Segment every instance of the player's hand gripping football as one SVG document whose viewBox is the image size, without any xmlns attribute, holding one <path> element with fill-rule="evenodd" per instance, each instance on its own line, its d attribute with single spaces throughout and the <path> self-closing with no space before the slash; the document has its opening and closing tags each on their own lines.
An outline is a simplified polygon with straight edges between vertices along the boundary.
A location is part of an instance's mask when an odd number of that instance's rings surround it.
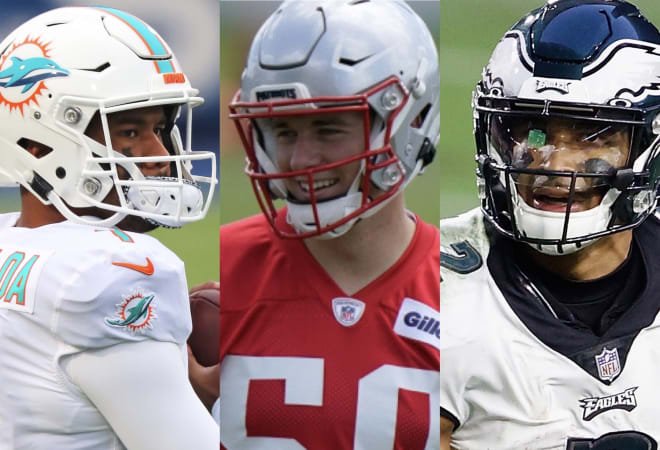
<svg viewBox="0 0 660 450">
<path fill-rule="evenodd" d="M 210 411 L 215 401 L 219 396 L 219 293 L 220 283 L 215 281 L 208 281 L 200 285 L 193 287 L 190 291 L 191 312 L 193 325 L 193 330 L 188 341 L 188 372 L 190 381 L 196 393 L 206 408 Z"/>
</svg>

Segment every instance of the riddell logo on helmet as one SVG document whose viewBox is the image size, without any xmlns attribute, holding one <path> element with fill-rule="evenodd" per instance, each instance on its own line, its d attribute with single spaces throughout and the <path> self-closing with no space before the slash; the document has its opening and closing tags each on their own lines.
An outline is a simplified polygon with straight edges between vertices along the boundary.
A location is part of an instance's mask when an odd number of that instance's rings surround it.
<svg viewBox="0 0 660 450">
<path fill-rule="evenodd" d="M 45 80 L 56 77 L 68 76 L 70 72 L 60 66 L 50 58 L 48 43 L 41 42 L 39 38 L 32 38 L 26 37 L 22 42 L 14 43 L 10 50 L 5 53 L 0 60 L 0 105 L 8 106 L 11 111 L 18 109 L 23 115 L 23 107 L 31 103 L 39 106 L 37 98 L 46 87 Z"/>
<path fill-rule="evenodd" d="M 293 99 L 297 98 L 296 90 L 292 88 L 285 89 L 281 89 L 256 92 L 256 98 L 258 102 L 269 100 L 274 98 Z"/>
</svg>

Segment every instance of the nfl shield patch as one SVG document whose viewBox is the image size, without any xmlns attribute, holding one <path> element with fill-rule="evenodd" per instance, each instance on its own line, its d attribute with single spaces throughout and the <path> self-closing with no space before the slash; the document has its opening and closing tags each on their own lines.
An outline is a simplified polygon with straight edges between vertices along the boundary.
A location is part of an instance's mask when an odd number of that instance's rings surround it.
<svg viewBox="0 0 660 450">
<path fill-rule="evenodd" d="M 349 298 L 339 297 L 332 300 L 332 307 L 335 318 L 342 325 L 348 327 L 353 325 L 359 321 L 365 309 L 365 303 L 359 300 Z"/>
<path fill-rule="evenodd" d="M 604 347 L 602 352 L 595 356 L 596 363 L 598 370 L 599 378 L 605 381 L 611 381 L 619 375 L 621 368 L 617 348 L 610 350 Z"/>
</svg>

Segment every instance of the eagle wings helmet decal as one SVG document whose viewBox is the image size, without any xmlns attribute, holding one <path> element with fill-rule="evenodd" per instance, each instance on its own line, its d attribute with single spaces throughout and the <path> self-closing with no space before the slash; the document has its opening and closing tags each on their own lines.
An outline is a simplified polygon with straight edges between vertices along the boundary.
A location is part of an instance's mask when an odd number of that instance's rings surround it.
<svg viewBox="0 0 660 450">
<path fill-rule="evenodd" d="M 590 87 L 588 91 L 591 98 L 571 98 L 576 95 L 580 96 L 584 91 L 578 89 L 564 92 L 565 96 L 562 100 L 589 103 L 600 103 L 615 106 L 632 106 L 632 104 L 644 104 L 647 98 L 660 97 L 660 73 L 656 68 L 660 66 L 660 46 L 652 43 L 626 39 L 622 39 L 605 48 L 593 61 L 583 66 L 581 80 L 566 80 L 578 84 L 589 82 Z M 534 71 L 535 63 L 523 41 L 522 32 L 513 29 L 504 36 L 484 72 L 485 87 L 495 91 L 490 95 L 501 96 L 520 95 L 523 88 L 523 83 Z M 519 77 L 509 76 L 508 86 L 504 86 L 502 74 L 520 73 Z M 496 56 L 508 53 L 518 53 L 517 61 Z M 515 66 L 516 70 L 511 70 L 511 66 Z M 622 67 L 631 69 L 622 71 Z"/>
</svg>

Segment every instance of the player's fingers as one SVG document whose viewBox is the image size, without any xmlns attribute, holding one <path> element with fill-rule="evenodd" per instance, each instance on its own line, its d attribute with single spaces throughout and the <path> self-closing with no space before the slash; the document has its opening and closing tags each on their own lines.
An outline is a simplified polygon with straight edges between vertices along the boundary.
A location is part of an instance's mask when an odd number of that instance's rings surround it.
<svg viewBox="0 0 660 450">
<path fill-rule="evenodd" d="M 198 285 L 197 285 L 190 289 L 189 293 L 191 294 L 198 291 L 210 289 L 214 289 L 218 290 L 220 289 L 220 285 L 219 281 L 210 280 Z"/>
<path fill-rule="evenodd" d="M 194 354 L 191 349 L 190 345 L 187 345 L 188 359 L 188 365 L 189 369 L 194 368 L 201 367 Z"/>
</svg>

